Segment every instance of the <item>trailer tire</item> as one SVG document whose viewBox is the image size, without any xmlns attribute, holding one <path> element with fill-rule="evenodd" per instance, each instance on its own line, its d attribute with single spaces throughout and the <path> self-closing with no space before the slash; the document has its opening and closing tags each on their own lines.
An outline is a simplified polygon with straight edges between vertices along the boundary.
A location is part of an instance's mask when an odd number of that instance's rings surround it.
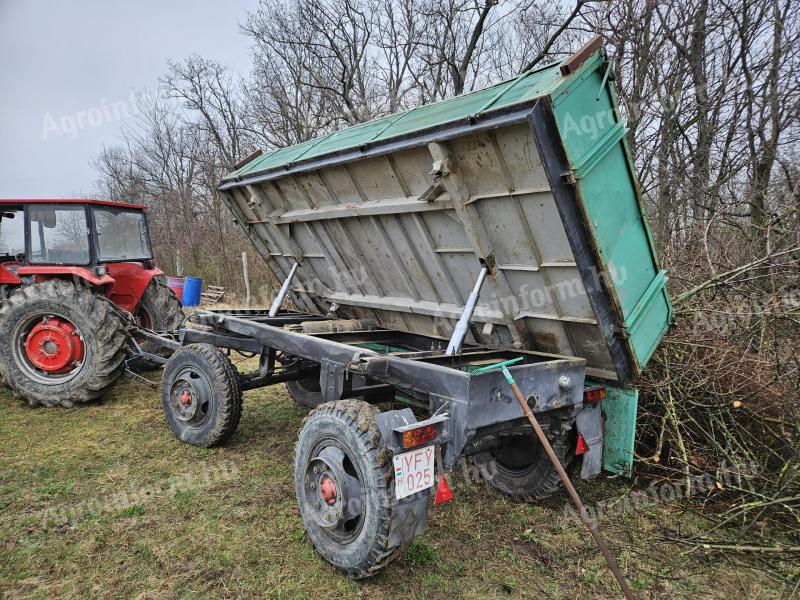
<svg viewBox="0 0 800 600">
<path fill-rule="evenodd" d="M 422 509 L 423 513 L 411 517 L 402 510 L 394 496 L 394 476 L 391 455 L 385 446 L 375 418 L 380 410 L 365 402 L 351 399 L 323 404 L 309 414 L 301 428 L 295 448 L 294 476 L 296 497 L 304 526 L 317 552 L 340 572 L 354 579 L 366 578 L 378 573 L 408 545 L 417 531 L 416 525 L 427 514 L 427 495 Z M 332 510 L 331 522 L 325 519 Z"/>
<path fill-rule="evenodd" d="M 319 381 L 319 375 L 313 375 L 300 380 L 286 382 L 286 387 L 287 391 L 293 400 L 300 405 L 312 409 L 318 407 L 323 401 L 323 396 Z"/>
<path fill-rule="evenodd" d="M 141 320 L 141 325 L 146 328 L 157 332 L 172 331 L 179 329 L 184 317 L 180 301 L 161 279 L 153 278 L 145 289 L 134 315 Z M 169 356 L 170 351 L 152 340 L 144 339 L 141 341 L 137 340 L 141 349 L 145 352 L 164 357 Z M 152 369 L 158 367 L 159 363 L 142 359 L 134 361 L 133 367 L 137 369 Z"/>
<path fill-rule="evenodd" d="M 230 437 L 237 429 L 242 414 L 242 392 L 238 374 L 227 356 L 217 348 L 208 344 L 190 344 L 176 351 L 167 362 L 162 379 L 162 404 L 167 422 L 174 435 L 185 443 L 206 448 L 220 444 Z"/>
<path fill-rule="evenodd" d="M 89 289 L 66 281 L 53 279 L 19 288 L 0 304 L 0 372 L 6 385 L 12 389 L 15 396 L 25 399 L 32 406 L 63 406 L 68 408 L 94 400 L 104 395 L 114 384 L 124 370 L 127 336 L 124 323 L 109 300 Z M 76 366 L 70 371 L 66 365 L 57 371 L 55 366 L 44 366 L 41 361 L 59 361 L 66 353 Z M 38 357 L 26 347 L 34 334 L 43 352 L 53 352 L 45 358 L 45 353 Z M 77 338 L 80 350 L 76 349 L 73 334 Z"/>
<path fill-rule="evenodd" d="M 550 496 L 559 490 L 562 485 L 559 475 L 533 432 L 526 434 L 506 436 L 500 448 L 479 453 L 473 456 L 473 461 L 482 477 L 491 485 L 505 494 L 517 500 L 528 502 L 535 502 Z M 574 445 L 569 434 L 550 441 L 552 446 L 563 467 L 569 472 L 574 460 Z"/>
</svg>

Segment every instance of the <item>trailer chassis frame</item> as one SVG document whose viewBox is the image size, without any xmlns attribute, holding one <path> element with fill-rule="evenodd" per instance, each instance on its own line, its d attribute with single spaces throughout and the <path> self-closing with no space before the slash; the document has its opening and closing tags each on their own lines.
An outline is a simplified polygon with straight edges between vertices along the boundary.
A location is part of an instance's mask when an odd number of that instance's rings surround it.
<svg viewBox="0 0 800 600">
<path fill-rule="evenodd" d="M 489 447 L 498 436 L 524 425 L 524 414 L 508 388 L 501 372 L 470 376 L 470 369 L 522 356 L 524 360 L 511 368 L 533 411 L 539 415 L 544 427 L 551 436 L 562 435 L 572 427 L 584 407 L 583 398 L 585 363 L 584 359 L 518 350 L 507 350 L 467 345 L 458 354 L 446 355 L 448 339 L 380 328 L 328 333 L 304 333 L 283 327 L 313 321 L 331 321 L 335 318 L 285 310 L 274 316 L 259 310 L 201 310 L 192 315 L 191 322 L 199 328 L 183 328 L 178 333 L 180 346 L 202 342 L 217 347 L 260 356 L 259 371 L 241 377 L 242 389 L 252 389 L 305 378 L 318 373 L 324 402 L 357 397 L 373 403 L 398 402 L 426 409 L 430 417 L 419 424 L 435 424 L 437 432 L 436 443 L 441 446 L 441 467 L 451 471 L 460 456 Z M 409 411 L 383 411 L 379 422 L 387 446 L 394 454 L 402 450 L 396 430 L 408 424 Z M 602 436 L 583 435 L 590 442 L 590 453 L 602 454 Z"/>
</svg>

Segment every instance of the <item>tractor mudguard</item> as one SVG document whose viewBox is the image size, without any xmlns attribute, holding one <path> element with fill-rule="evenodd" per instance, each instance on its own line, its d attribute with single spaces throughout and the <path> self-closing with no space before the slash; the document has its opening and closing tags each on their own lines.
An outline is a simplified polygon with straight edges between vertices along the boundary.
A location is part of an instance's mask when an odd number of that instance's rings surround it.
<svg viewBox="0 0 800 600">
<path fill-rule="evenodd" d="M 156 268 L 146 268 L 140 263 L 126 262 L 110 263 L 106 265 L 110 276 L 113 278 L 113 284 L 107 292 L 107 297 L 115 304 L 126 311 L 134 313 L 146 289 L 154 277 L 162 275 L 163 271 Z"/>
<path fill-rule="evenodd" d="M 0 285 L 18 285 L 22 284 L 22 280 L 14 274 L 19 263 L 15 262 L 11 262 L 0 264 Z M 8 267 L 15 267 L 14 272 Z"/>
</svg>

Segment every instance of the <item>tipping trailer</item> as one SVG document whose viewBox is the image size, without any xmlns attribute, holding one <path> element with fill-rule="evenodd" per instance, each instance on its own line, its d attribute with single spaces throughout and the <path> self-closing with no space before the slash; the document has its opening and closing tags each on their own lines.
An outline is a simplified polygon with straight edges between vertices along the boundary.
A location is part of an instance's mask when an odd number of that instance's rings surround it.
<svg viewBox="0 0 800 600">
<path fill-rule="evenodd" d="M 430 492 L 438 477 L 469 455 L 493 486 L 516 498 L 535 501 L 555 491 L 560 482 L 500 372 L 472 373 L 484 366 L 521 357 L 510 369 L 564 465 L 580 464 L 581 477 L 594 477 L 602 471 L 631 472 L 637 395 L 630 385 L 646 364 L 671 321 L 672 311 L 646 219 L 613 83 L 613 71 L 603 49 L 594 41 L 564 62 L 528 72 L 493 87 L 376 120 L 253 158 L 222 180 L 218 190 L 283 287 L 270 310 L 200 311 L 191 318 L 197 326 L 179 332 L 182 346 L 166 364 L 162 393 L 167 420 L 179 439 L 205 447 L 221 442 L 235 430 L 241 413 L 241 390 L 284 382 L 295 400 L 313 409 L 299 434 L 294 465 L 297 502 L 309 536 L 321 556 L 350 577 L 366 577 L 380 570 L 425 527 Z M 260 355 L 259 371 L 239 376 L 220 347 Z M 285 295 L 293 301 L 293 310 L 280 309 Z"/>
</svg>

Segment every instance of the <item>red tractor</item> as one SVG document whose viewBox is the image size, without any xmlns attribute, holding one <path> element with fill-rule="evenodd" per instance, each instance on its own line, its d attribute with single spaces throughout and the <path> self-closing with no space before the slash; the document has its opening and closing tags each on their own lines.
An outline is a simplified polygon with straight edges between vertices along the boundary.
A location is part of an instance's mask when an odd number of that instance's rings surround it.
<svg viewBox="0 0 800 600">
<path fill-rule="evenodd" d="M 144 206 L 96 200 L 0 200 L 0 377 L 14 392 L 32 405 L 69 406 L 90 401 L 103 395 L 124 371 L 132 357 L 131 348 L 139 348 L 131 339 L 137 329 L 163 331 L 177 330 L 183 317 L 180 303 L 160 277 L 164 273 L 154 265 Z M 140 338 L 142 351 L 157 354 L 160 350 L 145 338 Z"/>
</svg>

